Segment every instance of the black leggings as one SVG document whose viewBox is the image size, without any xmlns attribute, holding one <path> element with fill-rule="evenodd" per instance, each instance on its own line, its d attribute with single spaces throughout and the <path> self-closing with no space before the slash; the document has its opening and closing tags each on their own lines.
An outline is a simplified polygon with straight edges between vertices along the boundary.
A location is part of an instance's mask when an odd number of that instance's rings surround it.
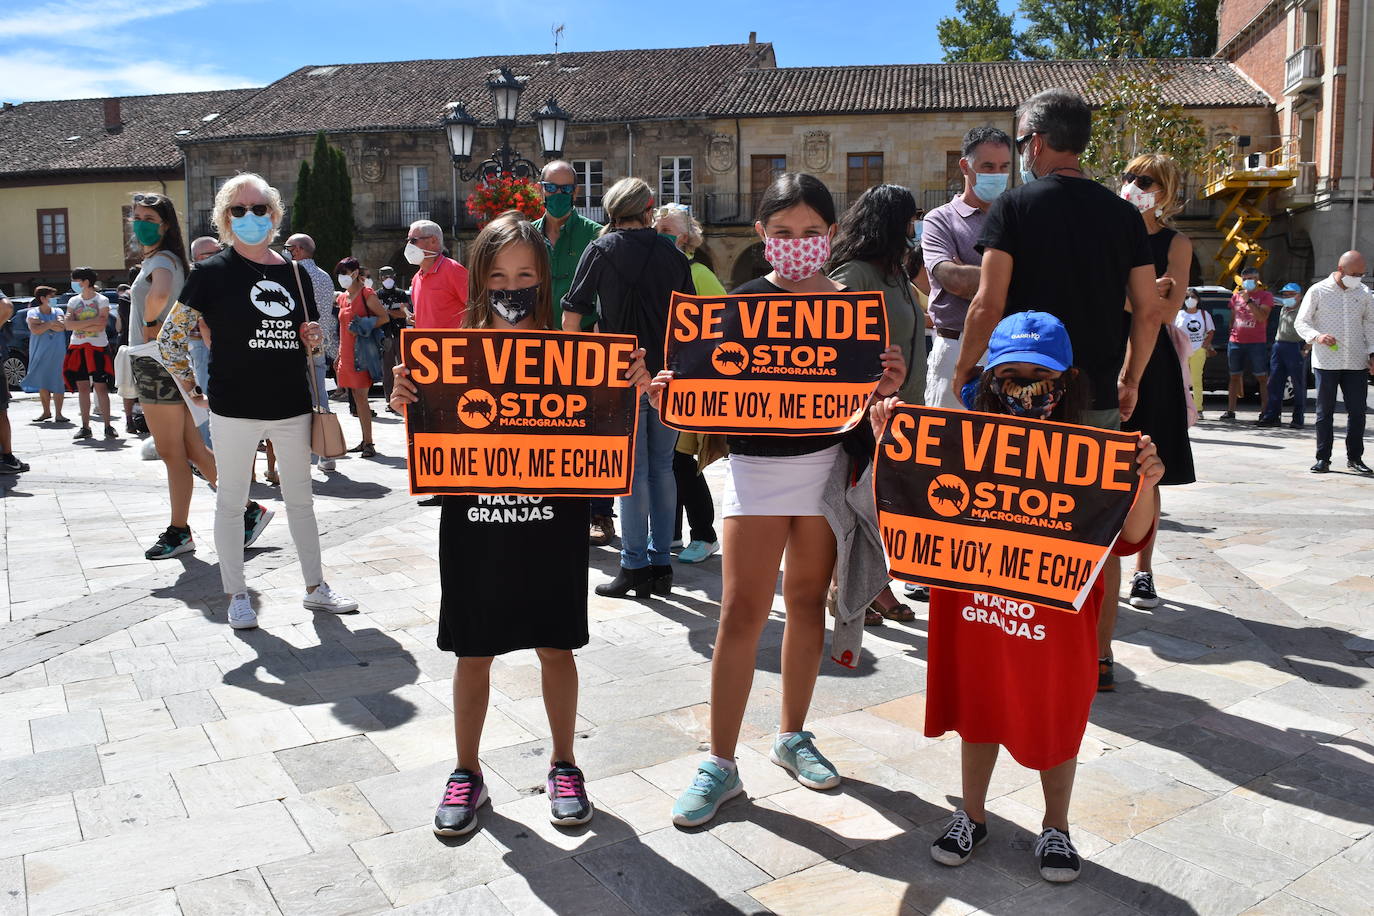
<svg viewBox="0 0 1374 916">
<path fill-rule="evenodd" d="M 673 457 L 673 468 L 678 494 L 678 507 L 675 519 L 674 540 L 682 540 L 682 515 L 685 508 L 692 541 L 700 540 L 710 543 L 717 542 L 714 526 L 714 507 L 711 493 L 704 476 L 697 471 L 697 462 L 694 456 L 675 451 Z"/>
</svg>

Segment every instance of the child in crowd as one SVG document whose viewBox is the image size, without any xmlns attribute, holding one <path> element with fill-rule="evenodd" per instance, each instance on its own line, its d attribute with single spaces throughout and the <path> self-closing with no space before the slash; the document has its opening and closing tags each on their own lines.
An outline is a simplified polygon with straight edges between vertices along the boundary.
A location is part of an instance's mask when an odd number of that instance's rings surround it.
<svg viewBox="0 0 1374 916">
<path fill-rule="evenodd" d="M 453 682 L 453 705 L 458 760 L 435 815 L 433 831 L 440 836 L 462 836 L 475 828 L 477 811 L 488 799 L 479 758 L 480 739 L 489 700 L 490 670 L 494 656 L 533 647 L 541 661 L 543 697 L 553 744 L 547 786 L 551 822 L 564 827 L 586 823 L 594 814 L 573 749 L 579 679 L 572 651 L 588 643 L 588 567 L 584 550 L 571 548 L 584 542 L 590 521 L 589 499 L 524 497 L 523 511 L 502 511 L 512 496 L 445 496 L 442 503 L 439 544 L 442 597 L 437 646 L 458 656 Z M 532 330 L 549 328 L 552 315 L 550 265 L 547 247 L 538 229 L 516 212 L 496 218 L 482 230 L 470 248 L 468 305 L 463 327 Z M 400 407 L 418 400 L 404 365 L 395 367 L 392 406 Z M 629 380 L 642 390 L 649 384 L 642 349 L 635 352 Z M 513 582 L 526 581 L 536 569 L 542 588 L 512 587 Z"/>
<path fill-rule="evenodd" d="M 1096 632 L 1104 587 L 1098 577 L 1078 614 L 998 596 L 931 588 L 925 733 L 930 738 L 955 730 L 962 739 L 962 805 L 930 850 L 936 863 L 961 866 L 987 838 L 985 800 L 1000 746 L 1004 746 L 1020 764 L 1040 771 L 1046 809 L 1042 831 L 1033 848 L 1044 880 L 1066 883 L 1079 877 L 1080 859 L 1070 839 L 1068 811 L 1078 753 L 1096 690 Z M 1087 384 L 1075 368 L 1068 333 L 1058 318 L 1042 312 L 1022 312 L 1005 318 L 992 333 L 985 373 L 966 387 L 965 402 L 978 411 L 1074 423 L 1087 403 Z M 1153 536 L 1157 484 L 1165 470 L 1148 435 L 1140 437 L 1137 456 L 1141 481 L 1139 495 L 1111 552 L 1117 555 L 1133 554 Z M 964 615 L 964 608 L 998 607 L 1002 601 L 1016 604 L 1018 617 L 1035 625 L 1029 631 L 1044 638 L 1011 635 L 978 615 Z M 870 418 L 879 437 L 897 399 L 874 405 Z"/>
<path fill-rule="evenodd" d="M 82 425 L 73 439 L 80 440 L 93 438 L 90 426 L 92 387 L 95 391 L 100 412 L 105 424 L 105 439 L 117 439 L 118 435 L 111 423 L 109 386 L 114 383 L 114 366 L 109 351 L 107 328 L 110 312 L 110 301 L 96 290 L 97 274 L 91 267 L 81 267 L 71 271 L 72 289 L 76 295 L 67 303 L 65 326 L 72 333 L 63 367 L 68 386 L 78 391 Z"/>
</svg>

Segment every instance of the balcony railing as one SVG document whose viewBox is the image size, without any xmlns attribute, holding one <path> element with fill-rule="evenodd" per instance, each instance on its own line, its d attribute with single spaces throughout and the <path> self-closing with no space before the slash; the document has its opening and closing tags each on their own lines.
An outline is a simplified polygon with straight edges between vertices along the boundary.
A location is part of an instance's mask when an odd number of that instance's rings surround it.
<svg viewBox="0 0 1374 916">
<path fill-rule="evenodd" d="M 1321 70 L 1320 47 L 1315 45 L 1308 45 L 1299 49 L 1287 58 L 1285 72 L 1285 95 L 1296 95 L 1306 90 L 1318 87 L 1321 83 Z"/>
<path fill-rule="evenodd" d="M 417 220 L 431 220 L 446 228 L 452 223 L 453 209 L 451 200 L 440 198 L 423 201 L 390 201 L 380 200 L 372 202 L 371 229 L 394 229 L 405 228 Z"/>
</svg>

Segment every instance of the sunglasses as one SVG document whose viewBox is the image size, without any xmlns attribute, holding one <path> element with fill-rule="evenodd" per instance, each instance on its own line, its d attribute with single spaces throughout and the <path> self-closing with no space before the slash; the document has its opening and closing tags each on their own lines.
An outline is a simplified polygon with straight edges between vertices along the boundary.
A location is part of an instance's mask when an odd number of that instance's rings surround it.
<svg viewBox="0 0 1374 916">
<path fill-rule="evenodd" d="M 572 194 L 577 186 L 575 183 L 569 184 L 558 184 L 547 181 L 541 181 L 540 185 L 545 194 L 555 194 L 559 193 L 568 194 Z"/>
<path fill-rule="evenodd" d="M 132 197 L 133 202 L 138 205 L 154 207 L 164 202 L 165 198 L 161 195 L 155 193 L 149 194 L 136 193 Z"/>
<path fill-rule="evenodd" d="M 1143 175 L 1130 172 L 1125 172 L 1122 176 L 1124 183 L 1134 183 L 1141 191 L 1147 191 L 1158 184 L 1158 180 L 1147 175 Z"/>
<path fill-rule="evenodd" d="M 429 235 L 425 237 L 408 237 L 406 241 L 411 244 L 418 244 L 431 238 Z"/>
<path fill-rule="evenodd" d="M 235 205 L 229 207 L 230 214 L 235 217 L 244 217 L 250 210 L 255 215 L 260 217 L 267 215 L 269 208 L 267 204 L 256 204 L 251 206 Z"/>
<path fill-rule="evenodd" d="M 1018 153 L 1022 151 L 1026 143 L 1034 136 L 1043 132 L 1033 130 L 1015 139 L 1016 148 Z"/>
</svg>

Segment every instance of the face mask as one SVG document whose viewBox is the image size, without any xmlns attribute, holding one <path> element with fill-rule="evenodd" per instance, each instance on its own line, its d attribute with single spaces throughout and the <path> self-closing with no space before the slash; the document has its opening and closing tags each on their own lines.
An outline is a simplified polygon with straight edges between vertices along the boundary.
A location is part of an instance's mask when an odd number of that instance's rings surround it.
<svg viewBox="0 0 1374 916">
<path fill-rule="evenodd" d="M 1185 307 L 1190 310 L 1195 310 L 1198 306 L 1198 299 L 1190 297 L 1184 300 Z"/>
<path fill-rule="evenodd" d="M 1157 192 L 1145 192 L 1132 182 L 1121 187 L 1120 196 L 1136 207 L 1138 211 L 1143 212 L 1154 210 L 1157 202 Z"/>
<path fill-rule="evenodd" d="M 1243 289 L 1250 291 L 1254 290 L 1257 285 L 1257 281 L 1253 279 L 1244 279 L 1242 282 Z"/>
<path fill-rule="evenodd" d="M 813 237 L 793 238 L 765 237 L 765 258 L 779 276 L 792 282 L 798 282 L 819 272 L 830 256 L 830 240 L 828 234 Z"/>
<path fill-rule="evenodd" d="M 536 305 L 540 287 L 536 285 L 520 289 L 488 290 L 488 299 L 494 311 L 510 324 L 518 324 L 532 313 Z"/>
<path fill-rule="evenodd" d="M 1009 414 L 1030 419 L 1048 419 L 1064 394 L 1065 384 L 1063 377 L 1037 380 L 1017 378 L 998 378 L 994 376 L 990 384 Z"/>
<path fill-rule="evenodd" d="M 991 203 L 1006 189 L 1009 178 L 1009 174 L 999 173 L 975 173 L 973 191 L 977 198 L 986 203 Z"/>
<path fill-rule="evenodd" d="M 923 220 L 916 220 L 913 225 L 913 235 L 907 238 L 907 244 L 910 249 L 915 249 L 919 247 L 923 232 Z"/>
<path fill-rule="evenodd" d="M 272 221 L 268 215 L 258 216 L 250 211 L 241 216 L 231 217 L 231 228 L 234 236 L 240 241 L 248 245 L 254 245 L 262 242 L 267 238 L 272 229 Z"/>
<path fill-rule="evenodd" d="M 289 249 L 284 249 L 280 252 L 283 258 L 288 261 L 294 260 L 291 253 Z"/>
<path fill-rule="evenodd" d="M 1279 299 L 1284 308 L 1291 308 L 1297 304 L 1297 298 L 1287 297 Z"/>
<path fill-rule="evenodd" d="M 1347 290 L 1354 290 L 1362 285 L 1362 278 L 1359 276 L 1342 275 L 1340 282 Z"/>
<path fill-rule="evenodd" d="M 407 261 L 414 266 L 418 266 L 422 264 L 425 258 L 431 256 L 431 253 L 420 248 L 412 242 L 408 242 L 404 250 L 404 255 Z"/>
<path fill-rule="evenodd" d="M 72 280 L 70 284 L 72 289 L 74 293 L 80 294 L 82 290 L 80 282 L 76 280 Z"/>
<path fill-rule="evenodd" d="M 547 195 L 544 200 L 545 208 L 549 215 L 556 219 L 562 219 L 571 211 L 573 203 L 572 195 L 568 194 L 558 193 Z"/>
<path fill-rule="evenodd" d="M 162 224 L 147 220 L 132 220 L 132 227 L 133 234 L 140 245 L 147 247 L 155 246 L 160 240 L 162 233 Z"/>
<path fill-rule="evenodd" d="M 370 278 L 364 278 L 364 286 L 369 289 L 373 288 L 373 280 Z"/>
<path fill-rule="evenodd" d="M 1033 171 L 1033 165 L 1029 156 L 1029 150 L 1034 141 L 1033 136 L 1027 143 L 1025 150 L 1020 156 L 1021 161 L 1020 172 L 1020 177 L 1023 184 L 1029 183 L 1039 178 Z"/>
<path fill-rule="evenodd" d="M 677 235 L 669 233 L 660 232 L 659 235 L 669 241 L 676 247 Z"/>
<path fill-rule="evenodd" d="M 385 278 L 382 282 L 383 288 L 388 289 L 388 290 L 394 288 L 395 284 L 395 280 L 391 278 Z"/>
<path fill-rule="evenodd" d="M 343 275 L 337 275 L 336 279 L 340 288 L 346 290 L 350 288 L 352 284 L 352 279 L 349 275 L 345 274 Z"/>
</svg>

